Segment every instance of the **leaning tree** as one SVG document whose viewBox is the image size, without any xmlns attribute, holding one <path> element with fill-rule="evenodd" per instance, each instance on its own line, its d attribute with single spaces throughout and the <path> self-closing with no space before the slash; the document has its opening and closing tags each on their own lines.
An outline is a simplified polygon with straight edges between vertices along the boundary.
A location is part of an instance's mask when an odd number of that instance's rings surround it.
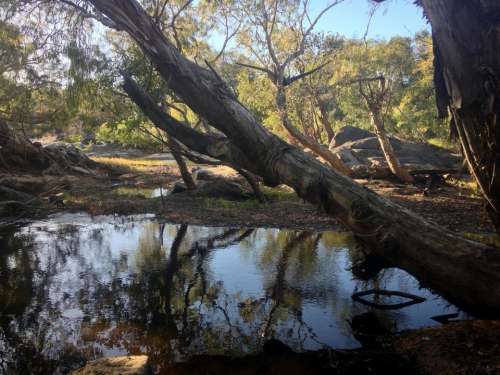
<svg viewBox="0 0 500 375">
<path fill-rule="evenodd" d="M 267 0 L 263 1 L 246 0 L 240 2 L 236 12 L 239 16 L 243 25 L 240 32 L 239 39 L 245 50 L 249 52 L 249 57 L 257 61 L 257 64 L 239 63 L 238 64 L 265 74 L 273 85 L 275 105 L 282 125 L 289 136 L 289 141 L 300 144 L 322 158 L 338 171 L 348 176 L 352 174 L 351 169 L 335 154 L 326 146 L 318 142 L 312 137 L 302 132 L 294 126 L 288 112 L 287 87 L 294 83 L 320 71 L 328 63 L 331 56 L 327 56 L 326 62 L 320 62 L 318 57 L 317 65 L 308 70 L 298 71 L 296 66 L 300 58 L 313 48 L 313 31 L 323 15 L 344 0 L 335 0 L 320 10 L 317 15 L 310 14 L 309 0 L 292 1 Z M 334 54 L 333 50 L 328 55 Z"/>
</svg>

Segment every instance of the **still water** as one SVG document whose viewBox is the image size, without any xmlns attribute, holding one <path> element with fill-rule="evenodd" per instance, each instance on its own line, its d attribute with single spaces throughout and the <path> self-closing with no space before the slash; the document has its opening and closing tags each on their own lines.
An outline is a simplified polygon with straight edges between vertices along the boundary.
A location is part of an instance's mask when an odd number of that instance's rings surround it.
<svg viewBox="0 0 500 375">
<path fill-rule="evenodd" d="M 204 227 L 187 225 L 162 224 L 151 216 L 109 216 L 91 217 L 85 214 L 64 214 L 30 224 L 13 233 L 2 234 L 0 245 L 0 372 L 27 369 L 33 373 L 62 373 L 88 359 L 123 354 L 146 354 L 160 367 L 199 353 L 240 355 L 257 351 L 266 339 L 277 338 L 297 350 L 359 347 L 348 321 L 360 313 L 374 311 L 385 326 L 395 332 L 406 329 L 439 324 L 430 317 L 459 312 L 459 318 L 466 318 L 457 308 L 429 290 L 421 289 L 417 280 L 405 272 L 396 268 L 384 269 L 369 281 L 357 279 L 350 270 L 360 251 L 349 233 L 329 232 L 320 233 L 290 230 Z M 425 298 L 424 302 L 394 310 L 380 310 L 352 300 L 353 293 L 376 288 L 406 292 Z M 378 297 L 379 303 L 399 303 L 402 297 Z"/>
</svg>

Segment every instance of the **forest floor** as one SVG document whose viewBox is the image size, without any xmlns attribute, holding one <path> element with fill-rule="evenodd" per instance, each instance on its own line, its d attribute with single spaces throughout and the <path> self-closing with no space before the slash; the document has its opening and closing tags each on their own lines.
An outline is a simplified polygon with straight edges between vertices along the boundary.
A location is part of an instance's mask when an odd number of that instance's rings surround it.
<svg viewBox="0 0 500 375">
<path fill-rule="evenodd" d="M 38 214 L 42 215 L 60 211 L 85 211 L 94 215 L 153 213 L 161 215 L 166 221 L 216 226 L 267 227 L 319 230 L 342 228 L 340 223 L 314 206 L 297 197 L 293 190 L 285 186 L 273 188 L 262 187 L 268 202 L 262 203 L 255 198 L 239 201 L 217 198 L 195 197 L 184 194 L 168 194 L 169 190 L 180 177 L 174 161 L 160 157 L 117 156 L 94 156 L 93 159 L 114 168 L 115 173 L 80 176 L 64 176 L 9 174 L 0 175 L 0 184 L 21 191 L 36 195 L 46 202 L 51 197 L 57 196 L 60 203 L 45 204 Z M 494 235 L 494 229 L 489 221 L 482 198 L 478 195 L 470 178 L 466 176 L 455 177 L 450 176 L 444 183 L 440 183 L 424 193 L 425 184 L 405 185 L 385 180 L 356 180 L 366 187 L 438 224 L 467 237 L 500 246 L 500 239 Z M 202 167 L 216 174 L 225 177 L 235 177 L 236 173 L 228 167 Z"/>
<path fill-rule="evenodd" d="M 0 175 L 0 184 L 37 195 L 45 201 L 54 195 L 60 198 L 59 203 L 46 203 L 37 213 L 41 215 L 64 211 L 85 211 L 92 214 L 124 214 L 157 213 L 167 221 L 215 226 L 295 228 L 305 230 L 344 230 L 342 224 L 296 196 L 294 192 L 285 186 L 263 189 L 268 202 L 262 203 L 253 198 L 243 201 L 231 201 L 226 199 L 193 197 L 182 194 L 167 195 L 167 191 L 180 179 L 174 162 L 156 158 L 95 156 L 94 160 L 111 165 L 117 173 L 113 175 L 62 176 Z M 500 374 L 500 324 L 497 320 L 453 323 L 436 328 L 415 330 L 394 338 L 390 352 L 412 361 L 418 373 L 437 374 Z M 401 205 L 436 223 L 470 238 L 500 247 L 500 238 L 496 236 L 486 214 L 482 200 L 477 194 L 471 181 L 463 177 L 457 178 L 451 177 L 424 194 L 425 184 L 412 186 L 381 180 L 359 180 L 358 182 Z M 233 171 L 225 167 L 207 167 L 210 171 L 226 177 L 235 175 Z"/>
</svg>

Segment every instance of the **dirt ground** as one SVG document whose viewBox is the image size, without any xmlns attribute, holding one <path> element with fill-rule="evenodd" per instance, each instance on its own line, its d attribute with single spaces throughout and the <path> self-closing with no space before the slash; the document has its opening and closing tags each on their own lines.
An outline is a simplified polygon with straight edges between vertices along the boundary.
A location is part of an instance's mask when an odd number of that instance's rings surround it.
<svg viewBox="0 0 500 375">
<path fill-rule="evenodd" d="M 393 347 L 395 351 L 406 356 L 414 361 L 419 372 L 425 374 L 454 375 L 495 375 L 500 374 L 500 321 L 487 321 L 476 320 L 448 324 L 440 327 L 426 328 L 404 333 L 393 342 Z"/>
</svg>

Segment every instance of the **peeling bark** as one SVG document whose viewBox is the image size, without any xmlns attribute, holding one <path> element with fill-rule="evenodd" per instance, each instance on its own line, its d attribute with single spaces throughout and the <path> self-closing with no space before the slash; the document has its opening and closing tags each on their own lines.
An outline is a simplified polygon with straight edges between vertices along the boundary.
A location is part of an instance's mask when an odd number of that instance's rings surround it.
<svg viewBox="0 0 500 375">
<path fill-rule="evenodd" d="M 432 26 L 434 44 L 438 108 L 441 115 L 446 114 L 445 107 L 447 105 L 452 115 L 453 127 L 459 138 L 465 157 L 486 201 L 490 217 L 500 234 L 500 47 L 500 2 L 496 0 L 423 0 L 419 2 Z"/>
<path fill-rule="evenodd" d="M 255 118 L 237 99 L 232 92 L 216 74 L 193 63 L 180 54 L 166 38 L 135 0 L 87 0 L 121 29 L 127 32 L 139 45 L 171 88 L 197 113 L 207 119 L 210 124 L 225 134 L 243 154 L 232 159 L 249 171 L 263 177 L 268 185 L 284 183 L 294 188 L 299 196 L 314 204 L 321 204 L 327 212 L 335 216 L 358 235 L 359 239 L 368 245 L 367 251 L 382 255 L 390 262 L 413 273 L 427 286 L 438 290 L 453 302 L 493 313 L 500 311 L 500 252 L 490 247 L 459 237 L 454 233 L 428 221 L 363 187 L 281 140 L 259 124 Z M 230 151 L 231 145 L 224 141 L 225 151 Z"/>
</svg>

